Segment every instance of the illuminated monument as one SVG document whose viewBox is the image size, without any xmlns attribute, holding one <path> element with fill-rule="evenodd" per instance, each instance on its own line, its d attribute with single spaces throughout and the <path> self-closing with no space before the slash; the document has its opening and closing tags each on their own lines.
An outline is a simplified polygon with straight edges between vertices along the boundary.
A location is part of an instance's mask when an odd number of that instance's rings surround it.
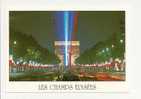
<svg viewBox="0 0 141 99">
<path fill-rule="evenodd" d="M 55 17 L 55 28 L 56 26 L 55 30 L 58 35 L 57 36 L 57 41 L 54 42 L 55 50 L 55 54 L 59 57 L 61 61 L 60 65 L 62 68 L 62 66 L 66 67 L 75 65 L 75 60 L 79 55 L 80 51 L 79 50 L 79 45 L 80 45 L 78 40 L 76 38 L 77 28 L 78 18 L 78 14 L 77 12 L 69 11 L 63 11 L 59 12 L 56 12 Z"/>
<path fill-rule="evenodd" d="M 67 45 L 68 49 L 67 52 L 68 66 L 72 66 L 75 65 L 75 59 L 79 57 L 80 52 L 79 47 L 80 44 L 79 41 L 68 41 Z M 61 61 L 60 65 L 65 65 L 65 50 L 64 52 L 66 44 L 65 41 L 56 41 L 54 42 L 55 48 L 55 54 L 59 57 Z"/>
</svg>

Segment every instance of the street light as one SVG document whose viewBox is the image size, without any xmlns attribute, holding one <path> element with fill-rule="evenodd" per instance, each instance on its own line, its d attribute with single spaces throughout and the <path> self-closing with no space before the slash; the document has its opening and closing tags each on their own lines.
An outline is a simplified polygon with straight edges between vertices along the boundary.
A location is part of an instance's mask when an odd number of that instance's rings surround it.
<svg viewBox="0 0 141 99">
<path fill-rule="evenodd" d="M 112 43 L 112 48 L 114 48 L 114 45 Z"/>
<path fill-rule="evenodd" d="M 123 40 L 121 38 L 120 43 L 123 43 Z"/>
<path fill-rule="evenodd" d="M 104 53 L 105 52 L 103 48 L 102 52 Z"/>
<path fill-rule="evenodd" d="M 14 45 L 18 44 L 16 43 L 18 42 L 14 41 Z"/>
<path fill-rule="evenodd" d="M 106 51 L 109 51 L 109 48 L 106 48 Z"/>
</svg>

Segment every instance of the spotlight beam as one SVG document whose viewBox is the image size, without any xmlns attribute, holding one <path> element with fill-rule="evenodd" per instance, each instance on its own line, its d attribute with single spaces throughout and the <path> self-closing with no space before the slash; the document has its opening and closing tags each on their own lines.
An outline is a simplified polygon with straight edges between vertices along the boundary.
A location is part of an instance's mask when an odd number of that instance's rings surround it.
<svg viewBox="0 0 141 99">
<path fill-rule="evenodd" d="M 68 41 L 69 29 L 69 25 L 68 27 L 69 23 L 69 13 L 70 12 L 66 11 L 64 13 L 64 26 L 65 40 L 65 66 L 68 66 Z"/>
</svg>

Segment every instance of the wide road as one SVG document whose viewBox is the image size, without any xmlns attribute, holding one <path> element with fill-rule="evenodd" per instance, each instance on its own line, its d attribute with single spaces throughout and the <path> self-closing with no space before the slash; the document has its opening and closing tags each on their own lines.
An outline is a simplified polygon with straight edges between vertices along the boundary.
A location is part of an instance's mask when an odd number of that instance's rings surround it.
<svg viewBox="0 0 141 99">
<path fill-rule="evenodd" d="M 67 73 L 63 74 L 63 77 L 62 74 L 55 72 L 30 72 L 28 73 L 20 73 L 10 74 L 10 81 L 124 81 L 125 79 L 125 74 L 122 72 L 116 72 L 112 73 L 106 72 L 90 73 L 72 73 L 74 72 L 70 73 Z M 62 77 L 64 78 L 61 78 Z"/>
<path fill-rule="evenodd" d="M 96 73 L 81 73 L 77 75 L 79 76 L 81 80 L 86 81 L 84 80 L 93 81 L 124 81 L 125 79 L 125 74 L 121 72 L 110 73 L 106 72 L 100 72 Z"/>
</svg>

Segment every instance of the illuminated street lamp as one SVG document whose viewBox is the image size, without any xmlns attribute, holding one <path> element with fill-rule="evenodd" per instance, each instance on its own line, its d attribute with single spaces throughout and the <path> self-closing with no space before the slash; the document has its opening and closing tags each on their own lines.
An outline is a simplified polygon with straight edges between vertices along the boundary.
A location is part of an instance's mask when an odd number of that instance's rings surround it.
<svg viewBox="0 0 141 99">
<path fill-rule="evenodd" d="M 112 45 L 112 48 L 114 48 L 114 45 Z"/>
<path fill-rule="evenodd" d="M 11 51 L 12 49 L 12 54 L 14 58 L 16 56 L 15 51 L 16 53 L 15 49 L 16 51 L 16 46 L 17 42 L 15 41 L 13 42 L 14 46 L 13 44 Z"/>
<path fill-rule="evenodd" d="M 106 48 L 106 51 L 109 51 L 109 48 Z"/>
<path fill-rule="evenodd" d="M 14 45 L 18 44 L 16 43 L 18 42 L 14 41 Z"/>
<path fill-rule="evenodd" d="M 121 38 L 120 43 L 123 43 L 123 40 Z"/>
<path fill-rule="evenodd" d="M 104 53 L 105 52 L 103 48 L 102 52 Z"/>
</svg>

